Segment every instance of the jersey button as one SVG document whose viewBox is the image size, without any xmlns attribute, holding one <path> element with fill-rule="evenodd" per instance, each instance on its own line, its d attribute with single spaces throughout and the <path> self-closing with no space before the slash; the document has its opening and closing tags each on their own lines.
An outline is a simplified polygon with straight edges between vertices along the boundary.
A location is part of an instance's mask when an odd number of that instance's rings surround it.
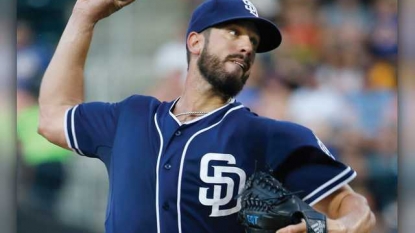
<svg viewBox="0 0 415 233">
<path fill-rule="evenodd" d="M 168 164 L 168 163 L 164 165 L 164 168 L 168 170 L 172 169 L 171 168 L 171 164 Z"/>
<path fill-rule="evenodd" d="M 168 203 L 164 203 L 162 207 L 163 209 L 167 211 L 168 209 L 169 211 L 169 204 Z"/>
<path fill-rule="evenodd" d="M 181 131 L 177 131 L 175 134 L 177 136 L 179 136 L 183 133 Z"/>
</svg>

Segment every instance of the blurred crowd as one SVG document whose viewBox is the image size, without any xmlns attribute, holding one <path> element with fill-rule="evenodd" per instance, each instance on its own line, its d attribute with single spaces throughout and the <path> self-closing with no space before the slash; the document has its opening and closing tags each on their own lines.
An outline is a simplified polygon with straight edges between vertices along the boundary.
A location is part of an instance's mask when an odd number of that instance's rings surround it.
<svg viewBox="0 0 415 233">
<path fill-rule="evenodd" d="M 257 7 L 259 14 L 275 22 L 282 32 L 283 42 L 279 48 L 270 53 L 258 54 L 250 77 L 244 90 L 235 98 L 257 114 L 284 121 L 293 121 L 311 128 L 339 160 L 343 161 L 355 169 L 358 175 L 351 184 L 354 189 L 366 196 L 377 217 L 376 233 L 397 233 L 397 202 L 398 148 L 397 135 L 398 123 L 397 78 L 398 19 L 397 0 L 323 0 L 315 1 L 293 0 L 251 0 Z M 50 145 L 36 134 L 37 94 L 42 75 L 51 57 L 55 45 L 35 40 L 33 28 L 28 21 L 20 20 L 17 25 L 17 110 L 18 136 L 20 144 L 20 190 L 25 190 L 19 195 L 20 205 L 46 212 L 53 212 L 53 203 L 65 181 L 65 163 L 68 159 L 68 152 Z M 151 94 L 165 101 L 171 101 L 180 95 L 187 68 L 184 33 L 187 21 L 177 30 L 177 36 L 170 38 L 154 52 L 154 82 L 143 94 Z M 185 0 L 190 18 L 191 11 L 202 0 Z"/>
</svg>

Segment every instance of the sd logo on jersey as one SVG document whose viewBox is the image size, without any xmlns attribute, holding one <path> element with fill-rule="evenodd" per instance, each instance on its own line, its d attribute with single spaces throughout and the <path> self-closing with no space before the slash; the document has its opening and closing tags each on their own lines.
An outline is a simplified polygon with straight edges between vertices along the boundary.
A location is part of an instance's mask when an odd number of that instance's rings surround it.
<svg viewBox="0 0 415 233">
<path fill-rule="evenodd" d="M 209 217 L 216 217 L 229 215 L 238 212 L 241 208 L 241 202 L 238 198 L 236 206 L 226 209 L 220 209 L 225 205 L 229 204 L 234 196 L 239 194 L 243 189 L 245 184 L 246 176 L 245 172 L 241 169 L 232 165 L 236 164 L 235 157 L 230 154 L 208 153 L 203 156 L 201 160 L 200 171 L 200 177 L 202 181 L 208 184 L 213 184 L 213 195 L 208 196 L 208 190 L 211 188 L 205 187 L 201 187 L 199 190 L 199 200 L 201 204 L 212 207 L 212 211 Z M 230 177 L 224 176 L 224 173 L 233 173 L 239 176 L 238 193 L 234 194 L 235 181 Z M 212 160 L 213 161 L 225 161 L 230 166 L 215 166 L 209 165 Z M 208 176 L 208 170 L 209 166 L 213 167 L 214 172 L 213 176 Z M 221 197 L 222 188 L 225 184 L 226 188 L 225 197 Z"/>
</svg>

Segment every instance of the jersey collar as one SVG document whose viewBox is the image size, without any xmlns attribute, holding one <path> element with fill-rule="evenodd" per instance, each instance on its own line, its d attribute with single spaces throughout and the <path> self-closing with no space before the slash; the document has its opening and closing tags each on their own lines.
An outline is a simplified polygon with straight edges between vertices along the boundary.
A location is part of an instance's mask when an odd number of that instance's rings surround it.
<svg viewBox="0 0 415 233">
<path fill-rule="evenodd" d="M 235 98 L 231 98 L 225 105 L 215 109 L 204 115 L 196 118 L 190 121 L 184 122 L 185 123 L 180 122 L 177 118 L 173 113 L 172 110 L 175 105 L 180 98 L 179 96 L 177 99 L 173 101 L 169 109 L 169 114 L 172 119 L 180 126 L 182 125 L 186 125 L 194 123 L 206 118 L 226 108 L 231 105 L 236 103 L 236 102 Z"/>
</svg>

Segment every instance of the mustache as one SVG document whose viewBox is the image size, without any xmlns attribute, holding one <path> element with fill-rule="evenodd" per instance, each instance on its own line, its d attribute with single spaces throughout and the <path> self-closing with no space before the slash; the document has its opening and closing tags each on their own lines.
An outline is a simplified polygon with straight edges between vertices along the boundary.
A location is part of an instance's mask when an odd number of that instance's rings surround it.
<svg viewBox="0 0 415 233">
<path fill-rule="evenodd" d="M 251 64 L 251 58 L 247 56 L 245 56 L 241 54 L 231 54 L 226 57 L 225 61 L 227 61 L 231 60 L 235 58 L 243 60 L 246 65 L 248 66 L 247 69 L 249 69 Z"/>
</svg>

